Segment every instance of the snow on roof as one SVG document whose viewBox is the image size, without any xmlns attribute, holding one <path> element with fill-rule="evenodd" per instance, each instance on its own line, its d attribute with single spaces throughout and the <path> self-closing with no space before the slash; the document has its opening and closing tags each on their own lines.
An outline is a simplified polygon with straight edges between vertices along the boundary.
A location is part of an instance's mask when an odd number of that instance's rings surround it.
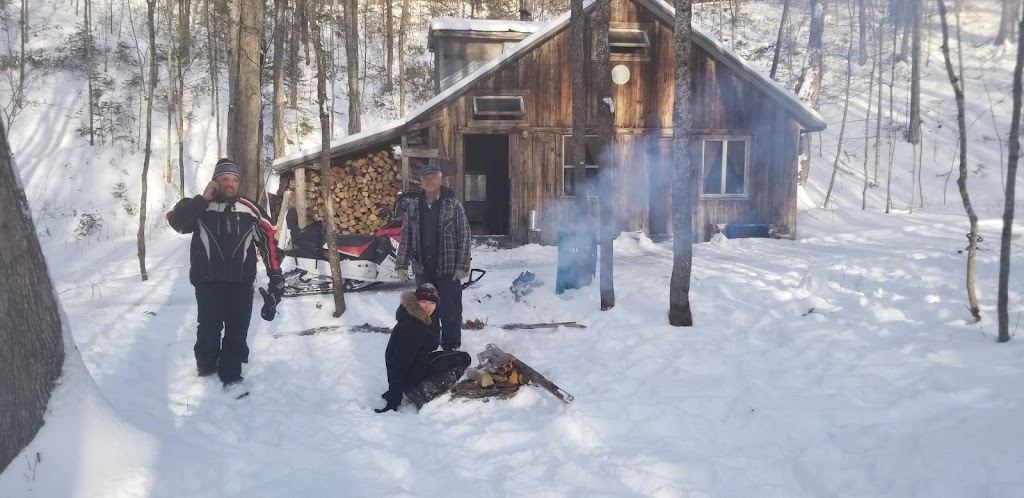
<svg viewBox="0 0 1024 498">
<path fill-rule="evenodd" d="M 549 24 L 544 21 L 528 21 L 506 20 L 451 18 L 436 18 L 431 20 L 429 27 L 431 31 L 445 30 L 460 31 L 505 32 L 533 33 L 540 30 Z"/>
<path fill-rule="evenodd" d="M 418 120 L 436 109 L 444 102 L 456 95 L 463 93 L 469 86 L 495 71 L 507 61 L 554 37 L 561 29 L 569 24 L 572 10 L 565 12 L 512 47 L 432 98 L 408 115 L 376 129 L 345 137 L 331 143 L 331 155 L 381 140 L 400 136 L 405 126 Z M 785 107 L 796 115 L 801 124 L 809 131 L 820 131 L 826 127 L 826 122 L 820 114 L 798 98 L 795 94 L 767 76 L 732 50 L 698 27 L 693 26 L 694 40 L 710 51 L 719 53 L 730 63 L 737 66 L 741 75 L 747 75 L 749 80 L 771 94 L 775 95 Z M 276 159 L 273 164 L 273 170 L 280 172 L 299 164 L 309 163 L 318 157 L 321 148 L 317 146 Z M 639 0 L 657 14 L 659 10 L 665 20 L 671 24 L 675 14 L 673 7 L 663 0 Z M 595 0 L 585 0 L 583 7 L 586 12 L 594 5 Z M 479 22 L 485 20 L 450 19 L 446 20 Z M 519 21 L 500 21 L 506 23 L 514 23 Z"/>
</svg>

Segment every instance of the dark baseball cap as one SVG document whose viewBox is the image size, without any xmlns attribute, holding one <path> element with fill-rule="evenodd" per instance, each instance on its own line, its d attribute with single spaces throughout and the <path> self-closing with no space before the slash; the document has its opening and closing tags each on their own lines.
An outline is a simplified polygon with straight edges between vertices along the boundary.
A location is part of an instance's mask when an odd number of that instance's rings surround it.
<svg viewBox="0 0 1024 498">
<path fill-rule="evenodd" d="M 432 163 L 428 163 L 421 166 L 420 171 L 420 176 L 435 173 L 443 173 L 439 165 Z"/>
</svg>

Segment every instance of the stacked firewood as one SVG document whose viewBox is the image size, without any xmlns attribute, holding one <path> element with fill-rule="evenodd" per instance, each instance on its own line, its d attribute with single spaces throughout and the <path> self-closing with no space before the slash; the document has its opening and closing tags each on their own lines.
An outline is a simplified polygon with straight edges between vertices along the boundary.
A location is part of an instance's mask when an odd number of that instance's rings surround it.
<svg viewBox="0 0 1024 498">
<path fill-rule="evenodd" d="M 393 208 L 401 183 L 400 170 L 400 162 L 391 158 L 387 151 L 381 151 L 361 158 L 349 159 L 339 164 L 332 164 L 331 170 L 334 185 L 333 195 L 338 233 L 342 234 L 357 233 L 369 234 L 385 225 L 388 221 L 378 216 L 381 208 Z M 324 201 L 321 195 L 321 176 L 319 171 L 311 171 L 306 187 L 306 197 L 309 201 L 308 205 L 314 220 L 323 220 Z"/>
</svg>

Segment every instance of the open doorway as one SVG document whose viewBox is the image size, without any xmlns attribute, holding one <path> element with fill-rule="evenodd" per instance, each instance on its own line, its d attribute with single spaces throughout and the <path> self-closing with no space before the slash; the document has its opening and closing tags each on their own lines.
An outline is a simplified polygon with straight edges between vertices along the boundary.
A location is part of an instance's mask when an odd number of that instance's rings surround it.
<svg viewBox="0 0 1024 498">
<path fill-rule="evenodd" d="M 504 134 L 466 134 L 464 138 L 464 172 L 464 204 L 473 235 L 508 235 L 510 210 L 509 147 L 509 136 Z"/>
</svg>

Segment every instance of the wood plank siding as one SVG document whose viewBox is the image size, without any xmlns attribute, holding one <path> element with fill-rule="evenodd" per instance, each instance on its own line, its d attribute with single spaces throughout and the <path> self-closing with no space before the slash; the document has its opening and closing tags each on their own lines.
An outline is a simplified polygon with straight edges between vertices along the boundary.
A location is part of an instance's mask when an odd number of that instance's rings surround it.
<svg viewBox="0 0 1024 498">
<path fill-rule="evenodd" d="M 553 244 L 558 231 L 570 229 L 579 222 L 571 216 L 572 198 L 563 195 L 563 137 L 571 134 L 571 84 L 573 77 L 591 81 L 592 55 L 588 55 L 586 75 L 571 74 L 569 26 L 521 51 L 465 86 L 449 92 L 442 102 L 431 104 L 407 124 L 380 135 L 380 142 L 359 147 L 375 149 L 401 143 L 395 135 L 417 128 L 426 141 L 421 146 L 436 150 L 448 184 L 462 200 L 467 194 L 467 174 L 475 180 L 488 161 L 499 163 L 502 176 L 506 173 L 504 159 L 480 153 L 480 144 L 493 144 L 497 134 L 508 138 L 507 182 L 487 182 L 508 189 L 507 223 L 488 225 L 502 227 L 516 242 L 527 242 L 528 212 L 537 210 L 542 243 Z M 742 63 L 723 61 L 722 50 L 706 43 L 707 51 L 695 42 L 692 53 L 692 129 L 694 193 L 703 190 L 703 140 L 737 138 L 745 142 L 746 166 L 742 194 L 698 196 L 692 229 L 696 240 L 708 240 L 711 224 L 758 223 L 784 224 L 794 236 L 796 227 L 798 139 L 801 129 L 790 102 L 778 95 L 781 90 L 758 80 L 756 85 Z M 623 65 L 629 72 L 628 82 L 612 85 L 615 135 L 610 153 L 616 184 L 613 200 L 618 230 L 643 231 L 653 235 L 671 233 L 671 182 L 674 168 L 671 149 L 674 78 L 674 38 L 665 12 L 655 13 L 640 0 L 611 0 L 611 27 L 645 30 L 649 45 L 644 53 L 613 55 L 611 66 Z M 474 116 L 474 96 L 522 96 L 524 113 L 510 120 Z M 596 109 L 601 99 L 588 87 L 588 134 L 596 134 Z M 587 12 L 587 54 L 593 54 L 592 10 Z M 593 212 L 596 217 L 596 199 L 592 199 Z M 361 149 L 346 153 L 363 154 Z"/>
<path fill-rule="evenodd" d="M 508 134 L 510 142 L 510 233 L 516 241 L 525 241 L 528 211 L 538 210 L 542 243 L 553 243 L 558 231 L 572 227 L 571 198 L 562 196 L 562 137 L 572 133 L 570 53 L 568 28 L 479 82 L 431 116 L 442 122 L 437 132 L 451 148 L 453 167 L 460 175 L 466 134 Z M 710 235 L 707 228 L 711 223 L 781 223 L 795 228 L 796 202 L 796 143 L 798 127 L 787 111 L 699 47 L 694 47 L 693 77 L 693 131 L 703 133 L 751 135 L 749 197 L 739 200 L 701 199 L 692 224 L 696 240 L 706 240 Z M 674 86 L 674 42 L 672 28 L 631 0 L 612 0 L 611 22 L 615 25 L 645 26 L 650 40 L 649 60 L 612 60 L 612 66 L 621 64 L 629 68 L 630 78 L 624 85 L 612 85 L 616 133 L 612 153 L 617 183 L 614 201 L 619 229 L 629 231 L 640 230 L 650 233 L 651 192 L 671 181 L 671 130 Z M 521 95 L 525 102 L 525 120 L 513 124 L 473 120 L 473 96 Z M 588 131 L 596 122 L 596 96 L 588 92 Z M 662 188 L 652 200 L 670 210 L 670 189 Z M 701 134 L 694 137 L 694 153 L 701 150 Z M 694 188 L 699 190 L 701 174 L 694 175 Z M 457 176 L 453 185 L 461 196 L 461 184 Z M 695 154 L 694 165 L 701 165 L 700 154 Z M 670 234 L 669 227 L 654 230 Z M 593 32 L 588 23 L 588 39 Z"/>
</svg>

